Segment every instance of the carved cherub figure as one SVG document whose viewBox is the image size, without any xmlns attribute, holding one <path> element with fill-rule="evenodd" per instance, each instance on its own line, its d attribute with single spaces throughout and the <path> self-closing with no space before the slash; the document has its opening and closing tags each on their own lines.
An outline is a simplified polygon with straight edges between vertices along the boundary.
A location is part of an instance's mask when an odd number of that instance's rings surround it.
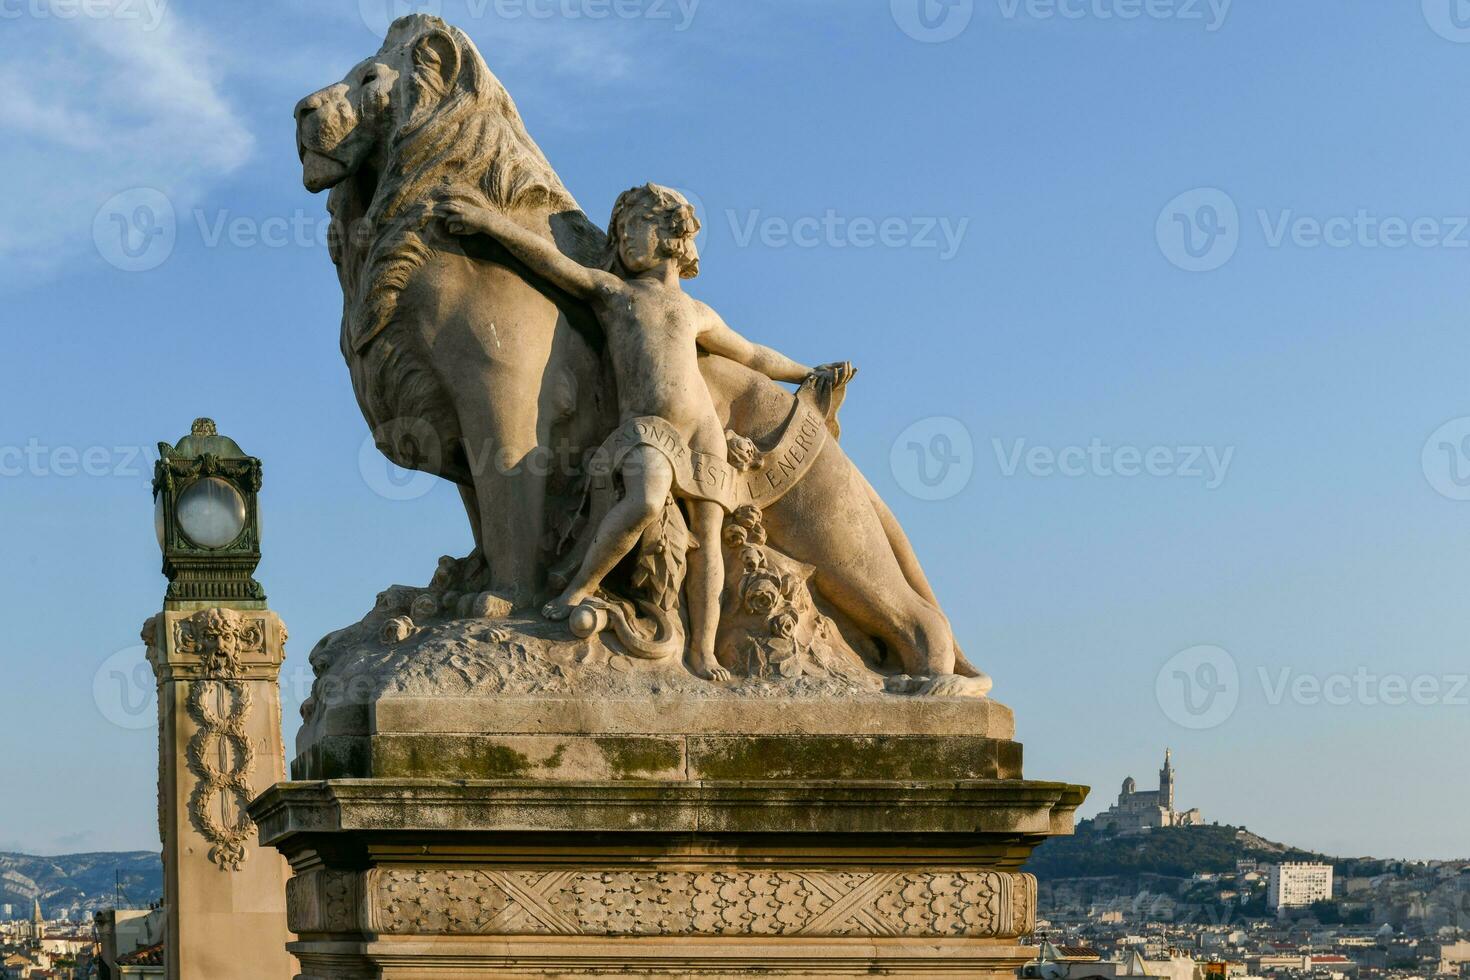
<svg viewBox="0 0 1470 980">
<path fill-rule="evenodd" d="M 579 567 L 562 594 L 542 609 L 547 618 L 559 620 L 593 596 L 605 576 L 635 547 L 644 530 L 660 515 L 670 494 L 681 499 L 689 515 L 692 538 L 686 592 L 691 631 L 690 649 L 693 672 L 706 679 L 727 680 L 730 673 L 717 662 L 714 651 L 724 573 L 719 540 L 734 477 L 727 462 L 727 437 L 698 367 L 699 351 L 722 355 L 778 381 L 798 383 L 816 374 L 820 384 L 839 390 L 854 373 L 848 364 L 813 369 L 739 335 L 711 308 L 687 295 L 680 281 L 698 275 L 699 261 L 695 240 L 700 224 L 689 202 L 670 188 L 649 184 L 622 193 L 615 204 L 608 230 L 613 249 L 611 272 L 583 266 L 503 214 L 460 199 L 445 200 L 437 208 L 453 235 L 489 234 L 532 270 L 566 292 L 587 302 L 603 328 L 616 378 L 623 437 L 610 462 L 623 481 L 625 494 L 604 516 Z"/>
</svg>

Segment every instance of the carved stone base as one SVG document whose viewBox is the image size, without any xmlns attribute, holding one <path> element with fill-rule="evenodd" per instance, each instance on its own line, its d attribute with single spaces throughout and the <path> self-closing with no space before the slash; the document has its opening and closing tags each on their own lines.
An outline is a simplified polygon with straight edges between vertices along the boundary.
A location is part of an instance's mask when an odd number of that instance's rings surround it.
<svg viewBox="0 0 1470 980">
<path fill-rule="evenodd" d="M 1034 926 L 1036 883 L 1019 866 L 1045 836 L 1070 832 L 1072 815 L 1085 793 L 1080 787 L 1018 780 L 898 781 L 478 781 L 357 779 L 280 784 L 252 805 L 264 841 L 283 850 L 296 872 L 287 889 L 289 922 L 304 980 L 612 976 L 780 977 L 935 976 L 1010 977 L 1030 953 L 1016 942 Z"/>
</svg>

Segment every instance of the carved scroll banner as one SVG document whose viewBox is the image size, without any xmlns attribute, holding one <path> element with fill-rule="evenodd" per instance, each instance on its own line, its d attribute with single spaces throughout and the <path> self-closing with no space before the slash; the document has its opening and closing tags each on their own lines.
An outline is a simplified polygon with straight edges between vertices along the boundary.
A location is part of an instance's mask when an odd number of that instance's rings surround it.
<svg viewBox="0 0 1470 980">
<path fill-rule="evenodd" d="M 612 493 L 611 478 L 629 451 L 644 445 L 658 450 L 673 467 L 676 494 L 719 503 L 728 513 L 747 503 L 763 509 L 778 500 L 807 473 L 827 439 L 838 402 L 831 390 L 821 388 L 810 378 L 797 389 L 795 407 L 781 429 L 773 448 L 762 451 L 758 462 L 743 473 L 721 458 L 692 449 L 671 422 L 653 415 L 631 418 L 616 429 L 595 453 L 589 466 L 593 493 Z"/>
<path fill-rule="evenodd" d="M 785 425 L 775 447 L 765 452 L 758 466 L 741 474 L 745 493 L 743 502 L 764 509 L 778 500 L 805 475 L 824 445 L 836 413 L 837 403 L 831 396 L 823 397 L 814 381 L 807 379 L 797 392 L 795 409 Z"/>
</svg>

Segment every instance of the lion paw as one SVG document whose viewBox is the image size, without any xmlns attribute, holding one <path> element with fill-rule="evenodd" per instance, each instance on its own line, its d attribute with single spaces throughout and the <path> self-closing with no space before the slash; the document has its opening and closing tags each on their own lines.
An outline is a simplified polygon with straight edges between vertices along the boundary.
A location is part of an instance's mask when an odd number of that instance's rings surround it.
<svg viewBox="0 0 1470 980">
<path fill-rule="evenodd" d="M 974 677 L 964 677 L 952 674 L 934 676 L 923 683 L 916 692 L 919 696 L 940 697 L 986 697 L 993 686 L 992 680 L 984 674 Z"/>
</svg>

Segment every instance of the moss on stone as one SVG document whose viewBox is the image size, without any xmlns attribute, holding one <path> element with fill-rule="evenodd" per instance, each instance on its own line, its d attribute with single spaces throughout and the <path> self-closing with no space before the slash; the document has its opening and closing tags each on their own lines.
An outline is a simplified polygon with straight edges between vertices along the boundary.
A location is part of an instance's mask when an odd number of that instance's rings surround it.
<svg viewBox="0 0 1470 980">
<path fill-rule="evenodd" d="M 633 778 L 641 775 L 645 777 L 665 775 L 671 771 L 683 771 L 683 759 L 679 743 L 668 739 L 629 737 L 599 737 L 595 742 L 614 778 Z"/>
<path fill-rule="evenodd" d="M 718 736 L 690 738 L 690 778 L 731 780 L 820 779 L 936 780 L 1014 778 L 1019 774 L 1019 758 L 1001 747 L 1011 744 L 992 739 L 958 736 Z"/>
</svg>

